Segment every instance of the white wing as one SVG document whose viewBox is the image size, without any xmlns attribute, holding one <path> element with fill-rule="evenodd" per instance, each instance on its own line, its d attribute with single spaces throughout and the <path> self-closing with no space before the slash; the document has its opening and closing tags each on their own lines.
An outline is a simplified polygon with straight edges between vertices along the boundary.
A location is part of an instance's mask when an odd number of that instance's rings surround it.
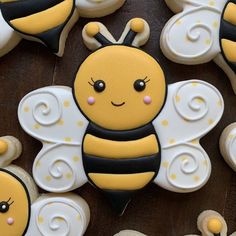
<svg viewBox="0 0 236 236">
<path fill-rule="evenodd" d="M 31 217 L 29 227 L 26 236 L 55 236 L 62 236 L 66 235 L 75 236 L 80 236 L 84 235 L 88 225 L 90 218 L 90 212 L 89 207 L 85 201 L 85 200 L 78 196 L 73 194 L 66 194 L 60 195 L 46 194 L 48 195 L 43 195 L 32 205 L 31 210 Z"/>
<path fill-rule="evenodd" d="M 20 42 L 21 38 L 11 27 L 7 24 L 2 15 L 1 10 L 0 11 L 0 26 L 1 24 L 0 31 L 0 57 L 6 54 L 10 51 Z"/>
<path fill-rule="evenodd" d="M 202 187 L 207 181 L 210 175 L 211 167 L 209 157 L 199 143 L 199 140 L 217 125 L 223 113 L 224 107 L 223 98 L 217 89 L 211 85 L 203 81 L 195 80 L 174 83 L 168 87 L 168 94 L 165 106 L 159 116 L 154 120 L 153 124 L 159 137 L 162 150 L 162 161 L 160 170 L 154 182 L 160 186 L 166 189 L 177 192 L 189 192 L 194 191 Z"/>
<path fill-rule="evenodd" d="M 76 3 L 80 16 L 85 17 L 92 18 L 105 16 L 110 14 L 116 11 L 117 10 L 124 4 L 126 0 L 106 0 L 100 1 L 82 0 L 77 0 Z"/>
<path fill-rule="evenodd" d="M 226 0 L 216 1 L 211 5 L 208 0 L 167 0 L 168 5 L 175 11 L 182 11 L 177 14 L 168 21 L 163 30 L 161 36 L 161 48 L 166 57 L 175 62 L 185 64 L 198 64 L 207 62 L 215 58 L 220 52 L 219 31 L 221 16 Z"/>
<path fill-rule="evenodd" d="M 21 101 L 18 108 L 18 115 L 19 121 L 23 129 L 30 135 L 43 143 L 43 147 L 35 159 L 33 167 L 33 175 L 36 182 L 41 188 L 51 192 L 66 192 L 74 189 L 84 184 L 87 180 L 83 167 L 81 146 L 84 134 L 88 124 L 88 122 L 81 113 L 77 107 L 74 101 L 71 88 L 59 86 L 52 86 L 36 90 L 25 96 Z"/>
</svg>

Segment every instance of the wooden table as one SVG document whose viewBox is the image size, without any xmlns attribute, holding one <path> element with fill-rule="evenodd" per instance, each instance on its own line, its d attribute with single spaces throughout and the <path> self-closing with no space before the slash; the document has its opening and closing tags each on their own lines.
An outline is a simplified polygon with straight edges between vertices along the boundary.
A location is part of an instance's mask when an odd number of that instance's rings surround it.
<svg viewBox="0 0 236 236">
<path fill-rule="evenodd" d="M 197 233 L 196 222 L 197 216 L 202 210 L 213 209 L 220 212 L 227 220 L 230 232 L 236 229 L 236 174 L 226 164 L 220 154 L 218 146 L 218 139 L 224 127 L 232 122 L 236 121 L 236 97 L 226 76 L 213 62 L 204 65 L 194 66 L 188 66 L 178 65 L 167 60 L 160 51 L 159 42 L 160 33 L 165 23 L 173 14 L 167 7 L 163 0 L 128 0 L 121 10 L 111 16 L 100 19 L 118 39 L 127 21 L 133 17 L 143 17 L 148 21 L 151 27 L 151 39 L 143 49 L 160 61 L 165 70 L 167 82 L 171 83 L 183 80 L 196 79 L 202 79 L 213 84 L 220 90 L 224 97 L 226 106 L 223 118 L 217 127 L 207 136 L 201 142 L 210 156 L 213 168 L 211 177 L 207 185 L 199 191 L 189 194 L 178 194 L 166 191 L 153 184 L 147 187 L 141 192 L 135 196 L 122 217 L 117 217 L 112 210 L 103 196 L 91 186 L 87 184 L 74 192 L 85 198 L 91 208 L 91 221 L 86 234 L 88 236 L 111 236 L 123 229 L 134 229 L 151 236 L 180 236 L 191 233 Z M 40 143 L 25 133 L 21 128 L 17 119 L 17 107 L 20 100 L 26 93 L 41 87 L 51 85 L 64 85 L 71 86 L 77 69 L 80 64 L 90 53 L 82 43 L 81 30 L 88 21 L 81 18 L 69 35 L 63 58 L 57 58 L 41 45 L 33 42 L 23 41 L 9 54 L 0 59 L 0 96 L 1 100 L 0 105 L 1 112 L 0 121 L 1 135 L 11 134 L 17 137 L 22 141 L 24 149 L 21 158 L 14 162 L 31 173 L 32 164 L 34 159 L 41 147 Z"/>
</svg>

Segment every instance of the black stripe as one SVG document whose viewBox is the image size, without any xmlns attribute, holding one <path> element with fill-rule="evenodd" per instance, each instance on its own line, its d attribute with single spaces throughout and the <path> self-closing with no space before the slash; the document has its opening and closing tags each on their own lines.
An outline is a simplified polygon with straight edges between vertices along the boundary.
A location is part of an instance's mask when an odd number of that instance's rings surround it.
<svg viewBox="0 0 236 236">
<path fill-rule="evenodd" d="M 221 23 L 221 30 L 220 35 L 221 33 L 221 39 L 228 39 L 232 41 L 236 41 L 236 25 L 234 25 L 224 20 Z"/>
<path fill-rule="evenodd" d="M 153 172 L 157 173 L 160 167 L 160 165 L 161 157 L 159 153 L 146 157 L 135 158 L 123 159 L 118 159 L 104 158 L 92 156 L 85 154 L 83 154 L 83 163 L 87 173 L 95 173 L 116 174 L 128 174 L 153 171 Z"/>
<path fill-rule="evenodd" d="M 133 42 L 137 34 L 137 33 L 133 31 L 130 29 L 130 30 L 123 41 L 123 45 L 127 45 L 128 46 L 132 45 Z"/>
<path fill-rule="evenodd" d="M 116 131 L 104 129 L 90 122 L 86 132 L 88 134 L 89 134 L 93 135 L 99 138 L 117 141 L 126 141 L 137 140 L 143 138 L 152 134 L 156 134 L 155 130 L 152 124 L 150 122 L 149 124 L 137 129 L 130 130 L 124 131 Z"/>
<path fill-rule="evenodd" d="M 36 13 L 43 11 L 56 5 L 64 1 L 65 0 L 18 0 L 18 1 L 3 3 L 1 5 L 1 9 L 3 17 L 8 21 L 19 18 L 23 17 Z"/>
</svg>

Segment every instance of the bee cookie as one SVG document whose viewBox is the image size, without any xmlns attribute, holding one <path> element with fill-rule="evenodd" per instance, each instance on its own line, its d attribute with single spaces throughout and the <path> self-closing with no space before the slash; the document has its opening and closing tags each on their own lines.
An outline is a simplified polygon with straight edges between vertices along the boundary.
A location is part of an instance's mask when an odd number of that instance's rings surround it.
<svg viewBox="0 0 236 236">
<path fill-rule="evenodd" d="M 225 128 L 220 138 L 220 143 L 219 141 L 220 146 L 220 150 L 223 157 L 229 166 L 236 171 L 236 123 L 234 123 Z"/>
<path fill-rule="evenodd" d="M 1 153 L 0 158 L 9 160 L 4 163 L 0 161 L 0 182 L 1 186 L 0 197 L 0 220 L 1 234 L 5 236 L 20 236 L 24 235 L 31 236 L 45 236 L 54 235 L 61 236 L 65 235 L 72 236 L 82 236 L 86 229 L 90 218 L 89 208 L 86 202 L 78 196 L 73 194 L 46 194 L 39 197 L 36 185 L 30 175 L 27 174 L 22 168 L 12 165 L 6 166 L 7 162 L 9 165 L 11 161 L 16 158 L 16 153 L 20 154 L 21 146 L 16 146 L 21 143 L 15 138 L 9 136 L 0 138 L 0 149 Z M 3 154 L 3 150 L 5 150 L 5 154 Z"/>
<path fill-rule="evenodd" d="M 145 235 L 136 231 L 130 230 L 126 230 L 119 232 L 120 233 L 113 235 L 116 236 L 145 236 Z"/>
<path fill-rule="evenodd" d="M 77 21 L 80 15 L 86 17 L 98 17 L 107 15 L 112 13 L 124 4 L 125 0 L 103 0 L 99 1 L 89 0 L 37 0 L 36 2 L 33 0 L 15 0 L 11 1 L 4 1 L 0 6 L 3 18 L 0 18 L 4 27 L 0 29 L 0 54 L 1 52 L 1 37 L 3 37 L 2 55 L 3 55 L 12 49 L 19 41 L 20 37 L 31 40 L 40 42 L 45 45 L 55 54 L 60 57 L 63 55 L 67 36 L 71 29 Z M 5 38 L 9 40 L 9 46 L 4 44 Z"/>
<path fill-rule="evenodd" d="M 227 236 L 227 225 L 224 219 L 220 214 L 216 212 L 211 210 L 208 210 L 203 212 L 199 215 L 197 223 L 199 231 L 201 232 L 201 235 L 199 235 L 200 236 Z M 198 236 L 198 235 L 192 234 L 190 235 L 185 235 L 188 236 Z M 232 236 L 236 236 L 236 232 L 231 235 Z"/>
<path fill-rule="evenodd" d="M 97 22 L 87 24 L 83 31 L 83 39 L 88 48 L 95 51 L 82 63 L 78 71 L 72 88 L 61 86 L 52 86 L 39 89 L 27 94 L 21 101 L 18 108 L 18 118 L 23 129 L 29 134 L 43 143 L 43 148 L 34 160 L 33 173 L 36 183 L 43 189 L 53 192 L 65 192 L 78 188 L 88 181 L 105 194 L 119 214 L 123 213 L 132 196 L 151 182 L 171 191 L 178 192 L 192 192 L 202 187 L 207 181 L 210 175 L 211 167 L 209 157 L 199 143 L 199 139 L 216 126 L 222 115 L 224 108 L 224 103 L 221 95 L 217 89 L 208 83 L 198 80 L 184 81 L 167 86 L 163 70 L 157 61 L 139 48 L 147 42 L 150 32 L 147 22 L 142 19 L 136 18 L 128 22 L 120 39 L 116 41 L 108 31 L 105 26 Z"/>
<path fill-rule="evenodd" d="M 167 58 L 177 63 L 192 65 L 204 63 L 214 60 L 217 65 L 224 70 L 230 80 L 235 93 L 236 93 L 236 68 L 235 64 L 236 60 L 236 37 L 235 30 L 236 20 L 235 16 L 236 8 L 236 0 L 230 0 L 210 1 L 208 0 L 165 0 L 167 5 L 177 14 L 169 20 L 162 31 L 161 40 L 161 47 L 164 54 Z"/>
</svg>

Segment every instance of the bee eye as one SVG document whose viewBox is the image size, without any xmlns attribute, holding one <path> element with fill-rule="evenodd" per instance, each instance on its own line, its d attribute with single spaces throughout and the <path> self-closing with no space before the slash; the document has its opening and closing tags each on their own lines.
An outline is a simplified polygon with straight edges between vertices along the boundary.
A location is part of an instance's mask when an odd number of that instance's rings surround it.
<svg viewBox="0 0 236 236">
<path fill-rule="evenodd" d="M 8 202 L 3 201 L 1 202 L 0 203 L 0 213 L 5 213 L 9 210 L 10 204 L 9 206 Z"/>
<path fill-rule="evenodd" d="M 134 88 L 137 92 L 141 92 L 142 91 L 146 88 L 146 84 L 144 80 L 138 79 L 140 80 L 136 80 L 134 83 Z"/>
<path fill-rule="evenodd" d="M 97 80 L 96 83 L 95 81 L 93 86 L 95 91 L 101 93 L 99 92 L 103 92 L 105 90 L 106 86 L 105 82 L 102 80 Z"/>
</svg>

